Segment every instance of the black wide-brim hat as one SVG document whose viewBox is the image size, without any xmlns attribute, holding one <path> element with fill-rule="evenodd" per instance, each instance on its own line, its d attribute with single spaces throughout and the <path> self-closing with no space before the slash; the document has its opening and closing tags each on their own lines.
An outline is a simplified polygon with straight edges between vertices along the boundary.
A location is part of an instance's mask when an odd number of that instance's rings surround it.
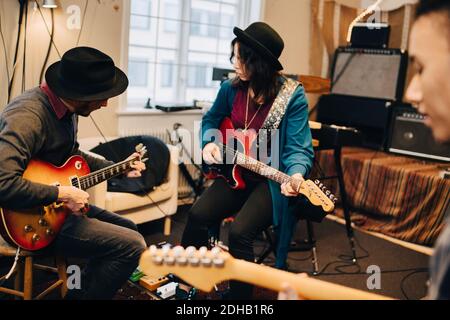
<svg viewBox="0 0 450 320">
<path fill-rule="evenodd" d="M 235 27 L 233 31 L 239 41 L 240 41 L 254 50 L 261 55 L 261 57 L 271 65 L 278 71 L 283 70 L 283 67 L 279 60 L 279 58 L 284 48 L 284 42 L 280 35 L 272 28 L 267 24 L 263 22 L 255 22 L 243 30 L 237 27 Z"/>
<path fill-rule="evenodd" d="M 66 52 L 60 61 L 53 64 L 47 69 L 45 76 L 46 81 L 51 90 L 59 97 L 79 101 L 94 101 L 105 100 L 119 95 L 127 89 L 129 82 L 125 73 L 115 66 L 111 57 L 96 49 L 88 47 L 76 47 Z"/>
</svg>

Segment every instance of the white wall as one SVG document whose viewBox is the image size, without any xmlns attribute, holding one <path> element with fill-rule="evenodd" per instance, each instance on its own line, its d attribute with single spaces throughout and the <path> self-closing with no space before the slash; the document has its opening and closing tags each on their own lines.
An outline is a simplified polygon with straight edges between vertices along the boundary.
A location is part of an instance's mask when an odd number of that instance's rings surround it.
<svg viewBox="0 0 450 320">
<path fill-rule="evenodd" d="M 309 60 L 310 38 L 310 0 L 265 0 L 265 8 L 264 21 L 273 27 L 283 37 L 285 44 L 285 49 L 282 55 L 281 60 L 285 73 L 298 74 L 309 74 Z"/>
<path fill-rule="evenodd" d="M 79 45 L 95 47 L 111 56 L 118 66 L 120 64 L 121 50 L 121 38 L 123 13 L 122 9 L 123 1 L 129 0 L 105 0 L 97 1 L 89 0 Z M 40 72 L 44 61 L 50 37 L 49 36 L 39 11 L 33 11 L 33 1 L 30 1 L 28 22 L 25 88 L 29 89 L 38 85 Z M 83 18 L 85 0 L 58 0 L 59 8 L 55 10 L 55 43 L 61 55 L 69 49 L 76 46 L 77 41 L 80 30 L 68 30 L 67 22 L 72 16 L 66 11 L 70 5 L 78 5 L 82 13 L 80 18 Z M 2 28 L 8 50 L 8 63 L 11 71 L 18 26 L 19 2 L 14 0 L 0 0 L 0 11 Z M 117 131 L 117 120 L 116 111 L 118 107 L 118 97 L 111 100 L 108 108 L 96 112 L 92 115 L 105 135 L 115 135 Z M 0 110 L 6 105 L 7 87 L 5 61 L 1 41 L 0 44 Z M 80 137 L 94 136 L 98 134 L 90 119 L 80 119 Z M 21 61 L 16 65 L 15 87 L 12 96 L 16 96 L 21 93 L 22 73 L 22 65 Z M 59 60 L 56 50 L 52 48 L 49 64 Z M 42 9 L 47 24 L 50 28 L 50 10 Z M 23 45 L 20 46 L 19 57 L 23 57 Z M 37 1 L 42 5 L 42 0 Z"/>
</svg>

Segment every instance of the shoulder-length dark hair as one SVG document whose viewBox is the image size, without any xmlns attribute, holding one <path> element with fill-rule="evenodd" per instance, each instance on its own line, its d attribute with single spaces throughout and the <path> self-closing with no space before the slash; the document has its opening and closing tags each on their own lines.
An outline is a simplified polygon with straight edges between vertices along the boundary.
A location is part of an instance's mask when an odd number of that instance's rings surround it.
<svg viewBox="0 0 450 320">
<path fill-rule="evenodd" d="M 230 60 L 233 64 L 234 54 L 234 47 L 237 42 L 239 45 L 239 54 L 241 63 L 245 66 L 245 70 L 249 76 L 250 80 L 247 82 L 242 81 L 237 76 L 232 83 L 235 86 L 244 88 L 247 87 L 252 88 L 254 95 L 253 101 L 262 101 L 265 103 L 273 100 L 277 95 L 280 88 L 280 84 L 278 78 L 280 74 L 273 66 L 268 63 L 250 47 L 241 42 L 236 37 L 231 44 L 231 53 Z"/>
</svg>

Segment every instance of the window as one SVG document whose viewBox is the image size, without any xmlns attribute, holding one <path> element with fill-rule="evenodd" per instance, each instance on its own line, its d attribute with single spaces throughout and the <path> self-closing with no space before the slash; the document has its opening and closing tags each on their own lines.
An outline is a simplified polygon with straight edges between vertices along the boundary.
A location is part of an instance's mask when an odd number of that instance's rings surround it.
<svg viewBox="0 0 450 320">
<path fill-rule="evenodd" d="M 129 64 L 128 68 L 129 74 L 129 81 L 131 86 L 140 87 L 146 87 L 148 84 L 148 63 L 149 62 L 144 59 L 132 59 L 134 60 L 129 60 Z"/>
<path fill-rule="evenodd" d="M 167 87 L 171 87 L 173 84 L 173 71 L 174 67 L 172 63 L 171 62 L 167 62 L 163 64 L 162 65 L 161 84 L 161 86 L 167 88 Z"/>
<path fill-rule="evenodd" d="M 220 82 L 212 82 L 212 71 L 214 67 L 229 69 L 231 66 L 229 60 L 231 40 L 234 38 L 233 27 L 237 25 L 243 28 L 260 18 L 260 0 L 131 0 L 130 11 L 130 26 L 127 44 L 128 48 L 128 73 L 130 80 L 130 84 L 127 94 L 129 108 L 143 108 L 149 97 L 153 103 L 192 103 L 193 99 L 214 101 Z"/>
<path fill-rule="evenodd" d="M 210 86 L 212 81 L 208 81 L 207 76 L 207 71 L 208 67 L 199 65 L 200 66 L 191 66 L 189 67 L 188 76 L 188 87 L 193 88 L 206 88 Z"/>
<path fill-rule="evenodd" d="M 135 29 L 141 29 L 145 30 L 150 28 L 150 24 L 151 8 L 151 0 L 133 0 L 131 6 L 130 28 Z"/>
<path fill-rule="evenodd" d="M 164 9 L 164 14 L 167 18 L 164 23 L 164 31 L 167 33 L 176 33 L 178 28 L 178 25 L 176 21 L 179 20 L 178 11 L 178 6 L 173 3 L 169 2 L 165 4 Z"/>
</svg>

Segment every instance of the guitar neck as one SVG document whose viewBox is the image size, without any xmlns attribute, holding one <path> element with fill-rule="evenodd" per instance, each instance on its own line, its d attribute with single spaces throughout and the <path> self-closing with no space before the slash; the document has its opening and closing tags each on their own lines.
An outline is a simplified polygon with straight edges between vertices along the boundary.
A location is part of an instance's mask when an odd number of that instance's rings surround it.
<svg viewBox="0 0 450 320">
<path fill-rule="evenodd" d="M 133 162 L 137 160 L 137 158 L 132 158 L 118 163 L 91 173 L 88 175 L 79 178 L 80 186 L 79 186 L 82 190 L 86 190 L 90 188 L 107 180 L 120 175 L 130 170 Z"/>
<path fill-rule="evenodd" d="M 242 260 L 234 259 L 230 267 L 230 278 L 266 288 L 278 292 L 282 290 L 283 283 L 289 283 L 303 299 L 315 300 L 386 300 L 391 298 L 335 284 L 307 277 L 300 277 L 299 275 L 249 262 Z"/>
<path fill-rule="evenodd" d="M 234 162 L 238 165 L 258 174 L 262 176 L 277 182 L 281 184 L 291 181 L 295 189 L 298 190 L 302 182 L 301 180 L 294 180 L 288 175 L 278 170 L 255 159 L 245 155 L 243 153 L 233 150 L 234 156 Z M 227 148 L 227 152 L 230 152 L 229 148 L 225 146 Z"/>
</svg>

